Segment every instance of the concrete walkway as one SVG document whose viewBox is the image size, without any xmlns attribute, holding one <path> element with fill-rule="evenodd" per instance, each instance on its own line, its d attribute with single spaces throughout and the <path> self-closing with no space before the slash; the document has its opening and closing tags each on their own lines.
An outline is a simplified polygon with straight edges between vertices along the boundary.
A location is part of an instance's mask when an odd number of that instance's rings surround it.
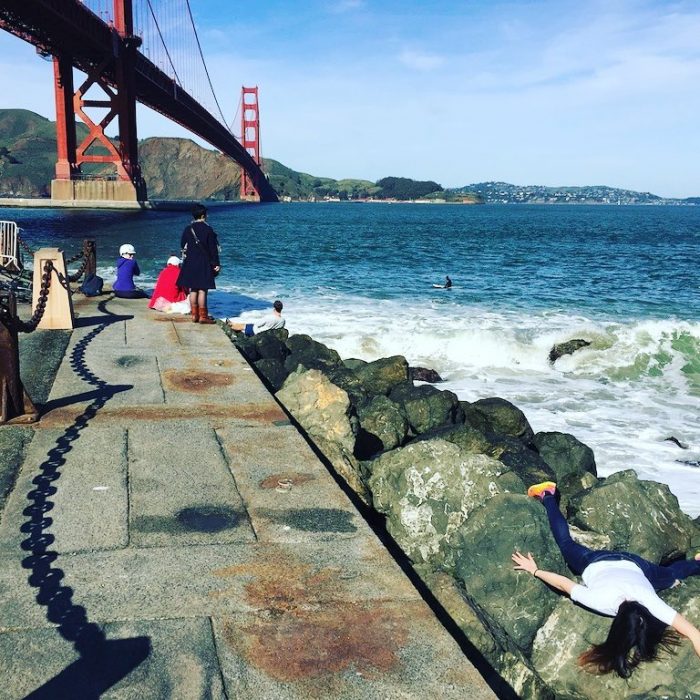
<svg viewBox="0 0 700 700">
<path fill-rule="evenodd" d="M 0 698 L 386 698 L 491 698 L 495 697 L 264 386 L 217 326 L 202 326 L 147 310 L 143 301 L 76 300 L 77 325 L 14 487 L 5 502 L 0 525 Z"/>
</svg>

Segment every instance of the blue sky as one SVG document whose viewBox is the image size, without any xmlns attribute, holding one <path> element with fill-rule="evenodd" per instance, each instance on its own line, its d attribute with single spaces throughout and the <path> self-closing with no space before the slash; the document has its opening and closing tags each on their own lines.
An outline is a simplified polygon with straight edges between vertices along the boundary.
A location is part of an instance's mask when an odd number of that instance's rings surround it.
<svg viewBox="0 0 700 700">
<path fill-rule="evenodd" d="M 233 3 L 229 0 L 190 0 L 217 95 L 226 114 L 234 117 L 241 84 L 260 86 L 262 153 L 291 167 L 320 176 L 376 179 L 390 175 L 436 180 L 447 187 L 488 180 L 551 185 L 605 184 L 671 196 L 700 196 L 700 4 L 696 0 L 673 2 L 643 0 L 503 2 L 499 0 L 403 0 L 263 0 L 257 3 Z M 40 59 L 28 45 L 2 32 L 0 36 L 0 107 L 24 107 L 54 119 L 51 64 Z M 186 135 L 179 127 L 156 115 L 141 109 L 138 135 Z"/>
</svg>

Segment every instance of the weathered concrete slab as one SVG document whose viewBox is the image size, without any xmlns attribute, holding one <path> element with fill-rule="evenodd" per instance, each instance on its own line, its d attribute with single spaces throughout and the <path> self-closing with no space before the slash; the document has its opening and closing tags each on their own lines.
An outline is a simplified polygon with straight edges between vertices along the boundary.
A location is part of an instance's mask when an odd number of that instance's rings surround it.
<svg viewBox="0 0 700 700">
<path fill-rule="evenodd" d="M 182 544 L 208 544 L 255 540 L 242 500 L 223 455 L 215 432 L 205 419 L 190 420 L 185 428 L 181 423 L 165 421 L 154 423 L 133 424 L 128 431 L 130 506 L 130 542 L 136 546 L 176 546 Z"/>
<path fill-rule="evenodd" d="M 292 608 L 214 620 L 215 635 L 228 697 L 241 698 L 273 698 L 281 700 L 306 700 L 310 698 L 346 700 L 423 698 L 485 699 L 494 697 L 470 664 L 455 663 L 452 643 L 427 607 L 417 602 L 400 603 L 379 601 L 370 603 L 338 603 L 314 609 Z"/>
<path fill-rule="evenodd" d="M 225 697 L 210 619 L 153 620 L 108 624 L 101 628 L 106 638 L 103 653 L 93 662 L 80 656 L 69 642 L 61 638 L 56 630 L 47 629 L 5 633 L 0 633 L 0 656 L 3 660 L 3 678 L 0 688 L 0 700 L 15 700 L 32 692 L 42 693 L 45 698 L 73 698 L 98 697 L 119 700 L 142 700 L 146 698 L 169 698 L 216 699 Z M 89 691 L 101 691 L 98 695 Z"/>
<path fill-rule="evenodd" d="M 73 591 L 73 603 L 87 609 L 89 618 L 101 622 L 120 620 L 225 615 L 275 607 L 285 600 L 291 605 L 320 606 L 332 601 L 419 600 L 416 591 L 394 563 L 385 561 L 386 553 L 378 542 L 362 538 L 346 549 L 332 542 L 299 544 L 295 546 L 248 544 L 166 547 L 81 553 L 56 559 L 51 566 L 62 572 L 61 583 Z M 46 617 L 46 608 L 36 602 L 37 589 L 29 584 L 26 556 L 19 554 L 0 554 L 0 631 L 54 625 Z"/>
<path fill-rule="evenodd" d="M 74 426 L 65 431 L 38 431 L 28 448 L 23 467 L 5 510 L 5 516 L 0 526 L 0 549 L 19 550 L 20 544 L 28 538 L 27 526 L 30 519 L 24 510 L 34 503 L 44 504 L 46 523 L 42 529 L 52 538 L 51 549 L 58 552 L 70 552 L 124 547 L 127 543 L 127 518 L 128 506 L 126 476 L 125 432 L 123 428 L 94 428 L 90 426 L 80 430 Z M 43 474 L 51 477 L 46 483 L 38 483 L 36 478 Z"/>
<path fill-rule="evenodd" d="M 105 697 L 354 698 L 493 697 L 491 692 L 283 411 L 218 326 L 202 326 L 147 310 L 145 300 L 121 301 L 77 299 L 78 321 L 49 398 L 0 519 L 0 697 L 19 698 L 42 686 L 44 697 Z M 78 657 L 71 643 L 61 638 L 57 625 L 73 640 L 78 630 L 106 630 L 109 640 L 99 668 Z"/>
<path fill-rule="evenodd" d="M 0 524 L 2 521 L 3 511 L 6 500 L 17 479 L 25 454 L 26 449 L 34 434 L 32 428 L 23 426 L 10 426 L 0 427 Z"/>
</svg>

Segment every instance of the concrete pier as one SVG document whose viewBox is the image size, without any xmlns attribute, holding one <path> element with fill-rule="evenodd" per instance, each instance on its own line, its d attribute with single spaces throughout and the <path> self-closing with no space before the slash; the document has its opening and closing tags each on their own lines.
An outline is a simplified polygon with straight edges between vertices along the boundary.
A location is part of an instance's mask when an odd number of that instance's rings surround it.
<svg viewBox="0 0 700 700">
<path fill-rule="evenodd" d="M 144 300 L 75 299 L 76 322 L 40 422 L 31 431 L 15 474 L 5 474 L 6 498 L 0 489 L 0 698 L 311 698 L 490 698 L 494 695 L 279 405 L 219 328 L 147 310 Z"/>
</svg>

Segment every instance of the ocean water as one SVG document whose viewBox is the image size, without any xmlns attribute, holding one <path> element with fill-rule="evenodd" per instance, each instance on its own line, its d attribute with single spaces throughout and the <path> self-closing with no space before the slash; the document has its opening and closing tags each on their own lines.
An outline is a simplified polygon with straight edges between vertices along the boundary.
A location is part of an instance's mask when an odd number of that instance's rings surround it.
<svg viewBox="0 0 700 700">
<path fill-rule="evenodd" d="M 267 205 L 224 205 L 211 208 L 209 220 L 221 238 L 223 271 L 209 300 L 211 313 L 252 319 L 266 311 L 275 298 L 283 299 L 289 331 L 308 334 L 348 356 L 370 360 L 399 353 L 412 364 L 433 367 L 447 380 L 443 385 L 469 401 L 499 395 L 522 408 L 535 431 L 568 431 L 593 448 L 600 476 L 631 467 L 642 477 L 667 483 L 688 515 L 700 515 L 700 207 L 535 206 L 491 206 L 319 203 Z M 96 237 L 100 273 L 111 282 L 119 244 L 130 241 L 137 249 L 144 287 L 151 285 L 168 256 L 178 252 L 181 231 L 189 220 L 185 213 L 6 210 L 2 217 L 17 220 L 31 246 L 58 245 L 71 254 L 79 250 L 82 237 Z M 547 355 L 553 343 L 585 338 L 593 344 L 550 365 Z M 452 290 L 433 289 L 448 273 L 454 282 Z M 666 440 L 675 436 L 687 449 Z"/>
</svg>

